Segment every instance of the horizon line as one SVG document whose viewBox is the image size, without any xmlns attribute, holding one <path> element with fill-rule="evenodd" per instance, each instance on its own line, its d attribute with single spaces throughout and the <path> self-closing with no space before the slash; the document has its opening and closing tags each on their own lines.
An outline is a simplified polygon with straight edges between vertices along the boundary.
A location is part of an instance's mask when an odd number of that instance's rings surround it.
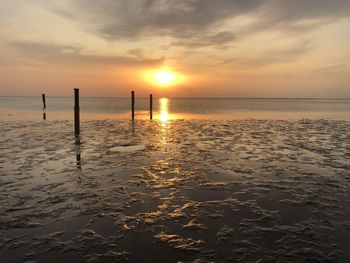
<svg viewBox="0 0 350 263">
<path fill-rule="evenodd" d="M 266 99 L 275 100 L 350 100 L 350 96 L 349 98 L 337 98 L 331 97 L 327 98 L 319 97 L 165 97 L 159 96 L 161 97 L 155 97 L 153 93 L 153 98 L 158 98 L 179 99 L 232 99 L 242 100 L 247 99 L 262 99 L 268 100 Z M 108 99 L 117 98 L 130 98 L 130 96 L 80 96 L 80 98 L 104 98 Z M 41 97 L 42 94 L 36 96 L 34 95 L 21 96 L 15 95 L 0 95 L 1 98 L 12 97 L 26 97 L 30 98 Z M 47 98 L 51 97 L 54 98 L 72 98 L 75 96 L 49 96 L 45 94 Z M 149 99 L 149 97 L 146 97 L 142 96 L 140 97 L 136 97 L 136 99 Z"/>
</svg>

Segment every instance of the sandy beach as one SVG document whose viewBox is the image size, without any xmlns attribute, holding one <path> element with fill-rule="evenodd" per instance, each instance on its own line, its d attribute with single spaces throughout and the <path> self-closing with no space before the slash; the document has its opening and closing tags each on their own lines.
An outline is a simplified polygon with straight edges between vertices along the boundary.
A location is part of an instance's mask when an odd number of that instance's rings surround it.
<svg viewBox="0 0 350 263">
<path fill-rule="evenodd" d="M 23 121 L 1 122 L 0 154 L 0 253 L 2 262 L 190 262 L 321 262 L 350 262 L 350 224 L 350 125 L 349 121 L 305 120 L 294 121 L 260 120 L 207 121 L 203 120 L 137 121 L 133 126 L 129 120 L 82 121 L 81 146 L 75 146 L 72 121 Z M 81 163 L 77 161 L 77 153 L 81 158 Z"/>
</svg>

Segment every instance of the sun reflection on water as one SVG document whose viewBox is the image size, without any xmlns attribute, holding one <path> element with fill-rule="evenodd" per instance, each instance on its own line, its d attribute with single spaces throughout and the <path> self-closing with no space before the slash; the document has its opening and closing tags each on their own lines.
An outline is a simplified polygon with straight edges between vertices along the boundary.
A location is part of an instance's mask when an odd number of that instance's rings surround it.
<svg viewBox="0 0 350 263">
<path fill-rule="evenodd" d="M 160 118 L 159 116 L 160 121 L 164 124 L 169 120 L 168 103 L 168 99 L 166 98 L 162 98 L 159 100 L 160 104 Z"/>
<path fill-rule="evenodd" d="M 167 123 L 169 119 L 168 102 L 170 101 L 166 98 L 161 98 L 159 101 L 159 119 L 160 121 L 162 134 L 160 139 L 160 143 L 162 147 L 165 147 L 167 143 Z"/>
</svg>

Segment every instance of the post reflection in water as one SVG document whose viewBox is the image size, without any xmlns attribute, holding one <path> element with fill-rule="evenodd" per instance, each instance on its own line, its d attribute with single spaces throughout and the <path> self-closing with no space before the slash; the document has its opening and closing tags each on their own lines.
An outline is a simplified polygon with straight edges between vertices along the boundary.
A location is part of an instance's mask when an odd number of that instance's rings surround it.
<svg viewBox="0 0 350 263">
<path fill-rule="evenodd" d="M 80 137 L 78 134 L 75 139 L 75 148 L 76 160 L 76 164 L 78 169 L 81 169 L 81 152 L 80 141 Z"/>
<path fill-rule="evenodd" d="M 133 135 L 135 132 L 135 123 L 133 119 L 131 122 L 131 129 Z"/>
</svg>

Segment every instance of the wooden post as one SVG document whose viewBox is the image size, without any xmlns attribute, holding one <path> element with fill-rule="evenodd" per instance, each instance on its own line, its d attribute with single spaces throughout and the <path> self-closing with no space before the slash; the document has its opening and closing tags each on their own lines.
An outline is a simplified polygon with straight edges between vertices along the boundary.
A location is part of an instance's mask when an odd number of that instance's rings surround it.
<svg viewBox="0 0 350 263">
<path fill-rule="evenodd" d="M 42 94 L 43 109 L 43 120 L 46 120 L 46 99 L 45 94 Z"/>
<path fill-rule="evenodd" d="M 135 116 L 135 91 L 131 91 L 131 101 L 132 119 L 134 122 Z"/>
<path fill-rule="evenodd" d="M 150 94 L 150 120 L 154 119 L 153 118 L 153 96 L 154 95 Z"/>
<path fill-rule="evenodd" d="M 42 94 L 43 108 L 44 109 L 46 109 L 46 101 L 45 94 Z"/>
<path fill-rule="evenodd" d="M 76 144 L 80 144 L 80 138 L 79 140 L 80 130 L 80 114 L 79 97 L 79 89 L 74 89 L 75 100 L 74 113 L 75 132 L 76 140 Z"/>
</svg>

